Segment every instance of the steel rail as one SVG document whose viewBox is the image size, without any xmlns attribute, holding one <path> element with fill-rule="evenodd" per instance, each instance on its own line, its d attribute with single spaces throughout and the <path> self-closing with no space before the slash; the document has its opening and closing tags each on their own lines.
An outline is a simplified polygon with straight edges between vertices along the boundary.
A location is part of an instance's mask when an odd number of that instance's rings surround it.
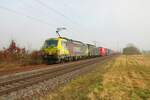
<svg viewBox="0 0 150 100">
<path fill-rule="evenodd" d="M 79 63 L 75 64 L 77 63 L 73 64 L 64 66 L 52 69 L 47 71 L 42 71 L 44 72 L 39 73 L 29 76 L 16 79 L 8 80 L 9 81 L 0 82 L 0 96 L 4 95 L 5 94 L 12 93 L 10 92 L 16 91 L 20 89 L 22 89 L 37 83 L 40 82 L 50 79 L 54 78 L 58 76 L 60 76 L 67 73 L 72 72 L 76 70 L 78 70 L 89 66 L 93 64 L 97 63 L 101 60 L 104 60 L 110 57 L 103 57 L 101 58 L 91 59 L 84 62 Z"/>
</svg>

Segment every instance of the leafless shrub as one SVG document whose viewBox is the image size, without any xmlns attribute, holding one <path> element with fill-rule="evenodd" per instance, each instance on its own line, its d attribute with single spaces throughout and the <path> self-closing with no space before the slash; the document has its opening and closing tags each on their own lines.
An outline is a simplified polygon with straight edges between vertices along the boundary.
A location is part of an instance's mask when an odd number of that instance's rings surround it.
<svg viewBox="0 0 150 100">
<path fill-rule="evenodd" d="M 4 49 L 0 51 L 0 63 L 4 62 L 7 63 L 5 62 L 10 63 L 16 63 L 23 66 L 28 65 L 39 64 L 43 63 L 42 58 L 41 51 L 34 51 L 30 53 L 24 48 L 19 48 L 21 47 L 16 46 L 16 42 L 13 40 L 12 40 L 8 48 L 4 48 Z"/>
</svg>

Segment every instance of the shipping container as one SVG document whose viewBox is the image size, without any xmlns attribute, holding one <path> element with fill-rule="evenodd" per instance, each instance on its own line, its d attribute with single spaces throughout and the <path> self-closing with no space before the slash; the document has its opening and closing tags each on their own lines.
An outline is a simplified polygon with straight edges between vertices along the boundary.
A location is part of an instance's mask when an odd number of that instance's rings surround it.
<svg viewBox="0 0 150 100">
<path fill-rule="evenodd" d="M 107 50 L 106 52 L 107 49 L 103 47 L 99 47 L 99 55 L 102 56 L 106 56 Z"/>
</svg>

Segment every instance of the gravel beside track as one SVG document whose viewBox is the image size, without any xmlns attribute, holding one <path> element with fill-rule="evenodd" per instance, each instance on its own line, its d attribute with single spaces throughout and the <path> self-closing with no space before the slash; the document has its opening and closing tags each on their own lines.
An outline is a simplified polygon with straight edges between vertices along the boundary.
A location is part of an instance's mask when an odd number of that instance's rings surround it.
<svg viewBox="0 0 150 100">
<path fill-rule="evenodd" d="M 16 68 L 10 68 L 8 65 L 8 68 L 0 68 L 0 76 L 6 75 L 9 74 L 14 74 L 15 73 L 29 71 L 34 70 L 41 69 L 41 67 L 42 65 L 42 68 L 46 68 L 50 66 L 51 65 L 41 64 L 39 65 L 35 65 L 21 66 L 16 66 Z"/>
<path fill-rule="evenodd" d="M 92 69 L 93 68 L 92 65 L 93 65 L 100 62 L 100 60 L 105 60 L 109 58 L 110 57 L 104 57 L 100 58 L 96 58 L 84 60 L 69 63 L 53 65 L 56 67 L 52 67 L 35 70 L 27 72 L 15 73 L 17 74 L 12 75 L 8 75 L 0 77 L 0 99 L 4 100 L 27 99 L 39 99 L 38 97 L 53 89 L 60 84 L 63 84 L 69 81 L 76 76 L 80 75 L 81 73 L 86 72 Z"/>
</svg>

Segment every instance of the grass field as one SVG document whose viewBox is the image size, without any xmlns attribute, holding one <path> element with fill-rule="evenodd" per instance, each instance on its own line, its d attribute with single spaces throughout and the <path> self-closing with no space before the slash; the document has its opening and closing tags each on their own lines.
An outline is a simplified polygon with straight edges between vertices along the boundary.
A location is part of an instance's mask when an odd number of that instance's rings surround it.
<svg viewBox="0 0 150 100">
<path fill-rule="evenodd" d="M 150 100 L 150 56 L 148 55 L 138 55 L 128 56 L 122 55 L 114 59 L 110 60 L 110 61 L 105 63 L 101 63 L 97 65 L 96 69 L 89 73 L 76 78 L 76 79 L 71 81 L 71 82 L 64 86 L 59 87 L 59 88 L 45 96 L 45 97 L 40 99 L 55 100 Z"/>
</svg>

